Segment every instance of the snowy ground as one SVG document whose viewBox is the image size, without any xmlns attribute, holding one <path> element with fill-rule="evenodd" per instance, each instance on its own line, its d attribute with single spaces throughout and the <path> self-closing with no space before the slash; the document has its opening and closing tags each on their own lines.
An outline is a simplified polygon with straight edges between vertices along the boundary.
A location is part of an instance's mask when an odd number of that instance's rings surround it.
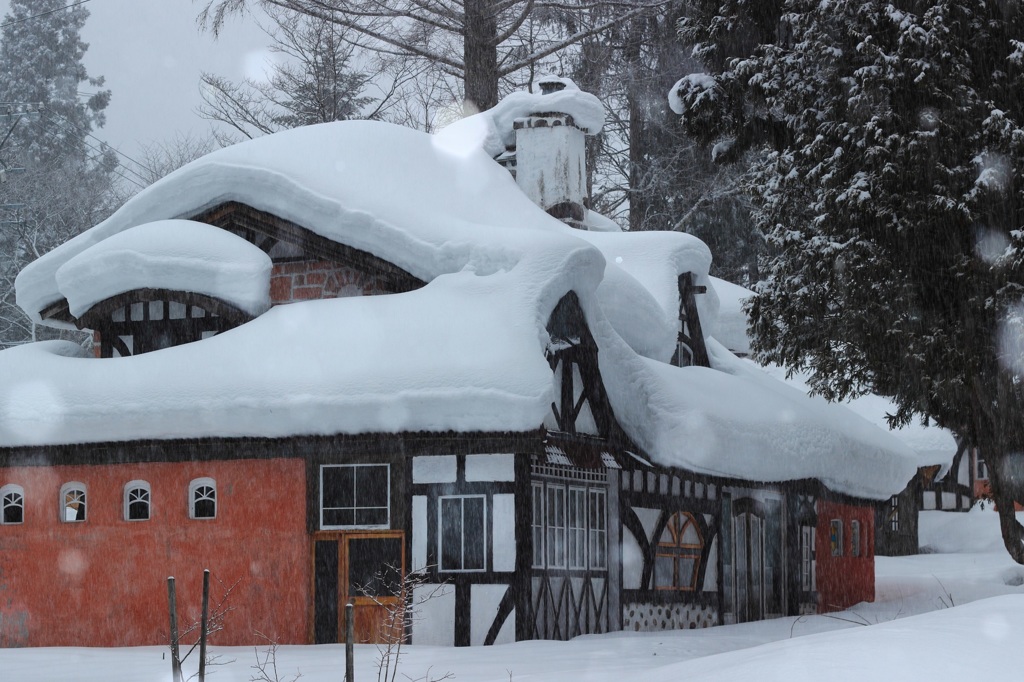
<svg viewBox="0 0 1024 682">
<path fill-rule="evenodd" d="M 1014 644 L 1024 627 L 1024 567 L 1014 564 L 1000 546 L 996 516 L 989 510 L 963 514 L 929 512 L 922 515 L 921 544 L 934 553 L 902 558 L 877 558 L 877 600 L 841 613 L 698 630 L 655 633 L 618 633 L 580 638 L 567 643 L 526 642 L 503 646 L 460 649 L 408 646 L 396 680 L 437 679 L 449 673 L 459 682 L 577 680 L 598 681 L 643 680 L 647 682 L 687 680 L 744 681 L 752 679 L 819 682 L 823 675 L 831 681 L 899 679 L 960 682 L 975 676 L 980 668 L 996 676 L 1020 669 L 1019 651 Z M 150 682 L 170 680 L 169 665 L 160 646 L 125 649 L 0 649 L 0 682 Z M 345 671 L 342 646 L 279 648 L 276 661 L 281 680 L 290 680 L 299 671 L 303 682 L 340 682 Z M 210 680 L 217 682 L 254 679 L 255 651 L 244 648 L 214 649 L 234 663 L 214 668 Z M 363 645 L 356 650 L 356 678 L 361 681 L 377 681 L 377 651 Z"/>
</svg>

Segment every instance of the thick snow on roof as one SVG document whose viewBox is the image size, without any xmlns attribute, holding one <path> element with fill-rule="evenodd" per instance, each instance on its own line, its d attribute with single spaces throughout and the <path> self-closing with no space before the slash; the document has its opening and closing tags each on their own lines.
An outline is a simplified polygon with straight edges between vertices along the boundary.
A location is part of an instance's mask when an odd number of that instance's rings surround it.
<svg viewBox="0 0 1024 682">
<path fill-rule="evenodd" d="M 226 201 L 239 201 L 390 261 L 429 283 L 423 288 L 403 294 L 297 303 L 274 308 L 253 321 L 210 339 L 127 358 L 77 358 L 66 344 L 37 344 L 0 352 L 0 446 L 211 436 L 266 436 L 417 431 L 531 431 L 540 427 L 554 399 L 554 379 L 545 355 L 549 314 L 566 292 L 576 291 L 599 350 L 601 369 L 616 415 L 631 438 L 659 463 L 744 479 L 783 480 L 816 477 L 840 491 L 880 499 L 902 488 L 913 472 L 904 448 L 880 430 L 848 415 L 838 417 L 770 378 L 739 371 L 736 359 L 709 338 L 714 369 L 681 369 L 668 366 L 678 328 L 678 274 L 693 271 L 697 284 L 707 284 L 711 254 L 699 239 L 680 233 L 596 233 L 574 230 L 542 212 L 523 195 L 509 174 L 480 149 L 454 149 L 436 137 L 379 123 L 349 122 L 293 130 L 221 150 L 189 165 L 139 194 L 108 220 L 38 260 L 18 280 L 19 303 L 34 312 L 62 296 L 56 273 L 77 255 L 138 225 L 194 213 Z M 712 289 L 696 298 L 709 334 L 719 301 Z M 146 229 L 166 229 L 175 223 L 155 223 Z"/>
<path fill-rule="evenodd" d="M 58 287 L 69 303 L 70 312 L 77 317 L 99 302 L 116 295 L 137 289 L 156 288 L 204 294 L 221 299 L 254 316 L 264 313 L 270 306 L 269 284 L 272 262 L 262 250 L 238 236 L 214 226 L 187 220 L 168 220 L 141 225 L 112 236 L 84 250 L 60 266 L 55 274 Z"/>
<path fill-rule="evenodd" d="M 754 294 L 749 289 L 715 278 L 710 278 L 721 302 L 716 329 L 715 338 L 734 352 L 749 353 L 750 348 L 746 330 L 747 318 L 742 309 L 743 303 Z M 915 422 L 897 429 L 891 429 L 891 433 L 913 451 L 918 466 L 927 466 L 937 464 L 948 466 L 957 450 L 956 440 L 950 431 L 934 425 L 926 426 Z M 895 413 L 896 408 L 891 399 L 876 395 L 865 395 L 843 403 L 850 411 L 883 429 L 890 430 L 886 416 Z M 796 373 L 788 377 L 785 369 L 774 364 L 760 368 L 779 382 L 785 383 L 804 393 L 810 393 L 806 374 Z"/>
</svg>

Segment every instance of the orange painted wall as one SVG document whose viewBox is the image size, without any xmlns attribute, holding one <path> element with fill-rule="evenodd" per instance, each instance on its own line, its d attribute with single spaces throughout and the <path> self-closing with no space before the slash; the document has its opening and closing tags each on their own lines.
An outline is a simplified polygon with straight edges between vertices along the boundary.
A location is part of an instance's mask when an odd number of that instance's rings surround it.
<svg viewBox="0 0 1024 682">
<path fill-rule="evenodd" d="M 863 601 L 874 601 L 874 514 L 871 506 L 855 506 L 819 500 L 817 504 L 818 522 L 815 536 L 817 589 L 819 594 L 819 613 L 841 610 Z M 843 525 L 842 556 L 833 556 L 830 541 L 830 524 L 833 519 L 840 519 Z M 851 523 L 854 519 L 860 522 L 860 557 L 852 557 L 852 542 Z"/>
<path fill-rule="evenodd" d="M 310 584 L 310 546 L 305 524 L 305 464 L 297 459 L 6 468 L 0 470 L 0 484 L 19 484 L 25 491 L 25 523 L 18 525 L 0 525 L 0 646 L 116 646 L 166 644 L 168 629 L 167 576 L 176 576 L 180 623 L 199 619 L 203 568 L 211 569 L 211 603 L 217 602 L 225 587 L 239 581 L 229 597 L 224 629 L 210 641 L 221 646 L 257 643 L 255 630 L 282 643 L 302 643 L 307 640 Z M 188 487 L 192 478 L 211 477 L 217 482 L 217 518 L 193 521 L 188 514 Z M 87 485 L 87 521 L 64 524 L 57 519 L 61 485 L 74 480 Z M 124 484 L 138 478 L 151 484 L 151 520 L 125 522 L 122 502 Z"/>
</svg>

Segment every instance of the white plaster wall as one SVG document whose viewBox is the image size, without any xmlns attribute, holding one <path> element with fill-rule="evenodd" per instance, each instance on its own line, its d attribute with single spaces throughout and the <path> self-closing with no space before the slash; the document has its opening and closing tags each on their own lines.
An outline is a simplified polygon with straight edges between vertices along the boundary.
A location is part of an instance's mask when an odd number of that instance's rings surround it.
<svg viewBox="0 0 1024 682">
<path fill-rule="evenodd" d="M 412 632 L 412 642 L 419 645 L 454 646 L 455 624 L 455 591 L 452 585 L 425 584 L 414 588 L 413 597 L 415 611 Z"/>
<path fill-rule="evenodd" d="M 705 572 L 705 577 L 703 589 L 706 592 L 717 592 L 718 588 L 718 536 L 712 542 L 711 548 L 709 552 Z"/>
<path fill-rule="evenodd" d="M 465 459 L 466 467 L 465 473 L 467 481 L 506 481 L 511 482 L 515 480 L 515 459 L 513 454 L 508 453 L 492 454 L 467 455 Z"/>
<path fill-rule="evenodd" d="M 413 496 L 412 501 L 412 553 L 410 570 L 415 572 L 426 567 L 427 563 L 427 496 Z"/>
<path fill-rule="evenodd" d="M 623 528 L 623 532 L 621 545 L 622 549 L 622 583 L 624 589 L 640 589 L 643 569 L 643 556 L 640 546 L 629 529 Z"/>
<path fill-rule="evenodd" d="M 412 469 L 413 483 L 450 483 L 456 481 L 456 473 L 457 461 L 454 455 L 444 456 L 426 456 L 414 457 Z"/>
<path fill-rule="evenodd" d="M 470 644 L 474 646 L 483 645 L 487 634 L 495 618 L 501 600 L 508 589 L 508 585 L 472 585 L 470 595 L 472 609 L 470 624 Z"/>
<path fill-rule="evenodd" d="M 638 507 L 633 507 L 645 531 L 646 537 L 649 541 L 653 541 L 653 533 L 663 510 L 657 509 L 653 509 Z"/>
<path fill-rule="evenodd" d="M 493 567 L 493 571 L 514 571 L 516 555 L 515 542 L 515 496 L 511 494 L 494 494 L 492 508 Z"/>
</svg>

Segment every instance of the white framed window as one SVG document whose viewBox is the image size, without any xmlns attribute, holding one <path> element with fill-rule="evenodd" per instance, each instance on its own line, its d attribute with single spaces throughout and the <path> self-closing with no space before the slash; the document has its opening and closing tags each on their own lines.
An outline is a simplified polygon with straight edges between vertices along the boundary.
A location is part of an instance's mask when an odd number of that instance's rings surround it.
<svg viewBox="0 0 1024 682">
<path fill-rule="evenodd" d="M 134 480 L 125 484 L 123 494 L 123 518 L 127 521 L 145 521 L 150 519 L 151 513 L 151 488 L 148 482 L 141 480 Z"/>
<path fill-rule="evenodd" d="M 587 531 L 586 526 L 586 489 L 581 487 L 569 487 L 567 503 L 567 546 L 568 568 L 573 569 L 585 569 L 587 565 L 586 558 Z"/>
<path fill-rule="evenodd" d="M 321 465 L 320 470 L 320 529 L 358 528 L 363 529 L 385 529 L 390 527 L 390 464 L 346 464 L 342 465 Z"/>
<path fill-rule="evenodd" d="M 546 506 L 545 504 L 547 533 L 546 541 L 547 549 L 547 566 L 555 568 L 566 568 L 566 562 L 566 487 L 559 485 L 547 485 Z"/>
<path fill-rule="evenodd" d="M 24 522 L 24 491 L 22 487 L 14 484 L 8 484 L 0 487 L 0 524 L 6 525 L 20 524 Z"/>
<path fill-rule="evenodd" d="M 191 480 L 189 487 L 189 519 L 215 519 L 217 515 L 217 491 L 215 479 L 204 477 Z"/>
<path fill-rule="evenodd" d="M 859 520 L 852 520 L 850 534 L 851 548 L 850 552 L 852 557 L 857 557 L 861 556 L 861 528 Z"/>
<path fill-rule="evenodd" d="M 544 557 L 545 516 L 544 505 L 544 484 L 536 481 L 531 484 L 532 488 L 532 516 L 531 520 L 532 540 L 532 551 L 533 555 L 532 566 L 536 568 L 543 568 L 545 564 Z"/>
<path fill-rule="evenodd" d="M 439 498 L 439 517 L 438 548 L 440 571 L 449 572 L 478 572 L 486 570 L 487 525 L 486 514 L 486 497 L 482 495 L 470 495 L 468 496 L 443 496 Z"/>
<path fill-rule="evenodd" d="M 589 537 L 589 568 L 602 570 L 607 568 L 607 528 L 606 491 L 599 489 L 589 489 L 589 525 L 588 529 Z"/>
<path fill-rule="evenodd" d="M 607 506 L 605 489 L 563 481 L 535 481 L 531 483 L 532 494 L 531 517 L 533 568 L 567 568 L 573 570 L 607 570 Z"/>
<path fill-rule="evenodd" d="M 60 507 L 59 512 L 61 522 L 73 523 L 86 521 L 87 515 L 87 505 L 86 486 L 79 482 L 70 482 L 62 485 L 60 492 Z"/>
</svg>

